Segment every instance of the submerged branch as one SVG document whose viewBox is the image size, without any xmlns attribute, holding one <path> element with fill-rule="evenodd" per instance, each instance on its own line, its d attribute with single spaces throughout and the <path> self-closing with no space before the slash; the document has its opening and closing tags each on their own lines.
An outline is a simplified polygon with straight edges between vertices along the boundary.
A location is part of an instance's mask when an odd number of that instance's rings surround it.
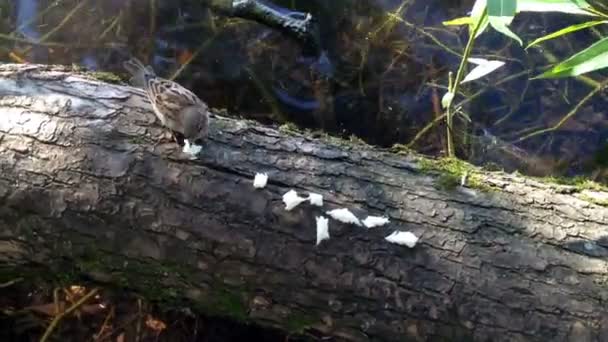
<svg viewBox="0 0 608 342">
<path fill-rule="evenodd" d="M 225 15 L 238 17 L 255 21 L 268 26 L 279 30 L 299 40 L 306 45 L 319 50 L 320 45 L 318 28 L 315 20 L 311 14 L 289 10 L 275 5 L 269 2 L 258 0 L 207 0 L 212 8 Z"/>
</svg>

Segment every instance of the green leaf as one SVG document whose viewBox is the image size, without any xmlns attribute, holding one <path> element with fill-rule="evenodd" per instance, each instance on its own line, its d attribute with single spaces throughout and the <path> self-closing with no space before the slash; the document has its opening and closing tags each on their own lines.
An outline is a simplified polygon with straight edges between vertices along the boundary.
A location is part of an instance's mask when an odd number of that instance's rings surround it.
<svg viewBox="0 0 608 342">
<path fill-rule="evenodd" d="M 455 94 L 452 92 L 446 92 L 442 98 L 441 102 L 442 106 L 444 109 L 447 108 L 454 98 Z"/>
<path fill-rule="evenodd" d="M 608 20 L 601 20 L 599 21 L 591 21 L 575 25 L 569 26 L 565 28 L 539 38 L 538 38 L 528 45 L 526 48 L 527 49 L 532 46 L 547 40 L 553 39 L 573 32 L 601 24 L 608 23 Z"/>
<path fill-rule="evenodd" d="M 487 0 L 488 15 L 491 17 L 508 17 L 512 20 L 516 13 L 517 4 L 517 0 Z"/>
<path fill-rule="evenodd" d="M 608 37 L 606 37 L 593 44 L 587 48 L 574 55 L 535 78 L 558 78 L 574 76 L 608 67 Z"/>
<path fill-rule="evenodd" d="M 573 14 L 592 15 L 589 11 L 591 8 L 590 4 L 584 0 L 517 0 L 517 12 L 560 12 Z"/>
<path fill-rule="evenodd" d="M 445 26 L 455 26 L 466 25 L 470 25 L 472 24 L 472 20 L 471 17 L 459 17 L 461 18 L 456 18 L 448 21 L 444 21 L 441 23 Z"/>
<path fill-rule="evenodd" d="M 522 46 L 523 44 L 522 40 L 514 33 L 509 29 L 507 25 L 512 21 L 512 18 L 506 17 L 489 17 L 489 22 L 492 27 L 496 30 L 509 37 L 515 40 Z"/>
<path fill-rule="evenodd" d="M 517 3 L 516 0 L 487 0 L 487 11 L 490 25 L 496 30 L 509 37 L 517 41 L 521 46 L 523 44 L 520 38 L 507 27 L 512 21 L 516 12 Z"/>
<path fill-rule="evenodd" d="M 495 18 L 490 17 L 489 21 L 491 26 L 496 30 L 505 35 L 515 40 L 519 43 L 520 46 L 523 46 L 523 43 L 521 39 L 513 32 L 508 28 L 507 24 L 508 20 L 506 18 L 502 17 L 493 17 Z"/>
<path fill-rule="evenodd" d="M 489 60 L 478 58 L 469 58 L 468 61 L 478 65 L 474 69 L 470 71 L 468 75 L 461 81 L 461 84 L 479 79 L 491 73 L 501 67 L 506 63 L 502 61 Z"/>
<path fill-rule="evenodd" d="M 471 20 L 471 24 L 469 28 L 469 32 L 472 32 L 475 26 L 479 27 L 476 34 L 474 38 L 479 37 L 486 29 L 489 23 L 487 12 L 487 0 L 476 0 L 476 1 L 471 11 L 471 15 L 470 16 Z"/>
<path fill-rule="evenodd" d="M 608 3 L 604 0 L 589 0 L 590 4 L 591 8 L 592 7 L 596 10 L 601 12 L 606 15 L 608 12 Z"/>
</svg>

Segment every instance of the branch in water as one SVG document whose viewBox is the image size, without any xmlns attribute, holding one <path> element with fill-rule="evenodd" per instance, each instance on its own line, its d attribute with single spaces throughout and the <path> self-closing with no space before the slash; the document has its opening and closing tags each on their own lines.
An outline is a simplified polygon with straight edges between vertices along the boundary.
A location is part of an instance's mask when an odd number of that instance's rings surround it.
<svg viewBox="0 0 608 342">
<path fill-rule="evenodd" d="M 316 21 L 310 13 L 294 11 L 289 10 L 261 0 L 210 0 L 210 7 L 217 11 L 226 15 L 252 20 L 270 27 L 275 28 L 301 41 L 302 43 L 318 50 L 320 45 L 319 40 L 318 27 Z"/>
</svg>

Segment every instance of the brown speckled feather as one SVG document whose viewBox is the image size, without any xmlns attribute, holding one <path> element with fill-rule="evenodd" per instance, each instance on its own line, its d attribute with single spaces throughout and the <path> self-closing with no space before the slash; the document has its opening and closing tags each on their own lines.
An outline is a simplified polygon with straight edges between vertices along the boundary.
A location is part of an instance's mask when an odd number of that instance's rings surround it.
<svg viewBox="0 0 608 342">
<path fill-rule="evenodd" d="M 201 105 L 201 101 L 190 91 L 176 83 L 156 77 L 147 79 L 147 85 L 146 90 L 153 105 L 159 111 L 165 115 L 165 124 L 175 130 L 183 133 L 183 120 L 180 116 L 180 111 L 188 107 L 193 106 Z"/>
<path fill-rule="evenodd" d="M 175 82 L 156 76 L 151 68 L 144 66 L 138 59 L 133 59 L 125 63 L 125 68 L 132 74 L 135 81 L 143 86 L 153 107 L 155 113 L 163 125 L 176 132 L 183 134 L 185 138 L 193 141 L 197 139 L 206 139 L 208 132 L 208 108 L 205 103 L 198 98 L 194 93 Z"/>
</svg>

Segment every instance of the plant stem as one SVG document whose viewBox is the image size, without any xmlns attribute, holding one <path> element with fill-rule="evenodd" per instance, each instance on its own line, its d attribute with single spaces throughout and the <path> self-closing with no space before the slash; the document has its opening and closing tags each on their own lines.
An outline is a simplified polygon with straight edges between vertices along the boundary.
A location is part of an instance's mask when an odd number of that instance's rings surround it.
<svg viewBox="0 0 608 342">
<path fill-rule="evenodd" d="M 459 85 L 463 78 L 467 62 L 473 48 L 473 44 L 478 31 L 481 26 L 481 23 L 487 14 L 480 16 L 478 22 L 474 23 L 473 28 L 470 33 L 456 76 L 456 78 L 448 91 L 453 94 L 457 93 Z M 453 97 L 448 102 L 446 109 L 447 138 L 447 148 L 449 157 L 455 157 L 455 151 L 452 133 L 453 117 L 454 114 L 452 110 Z"/>
<path fill-rule="evenodd" d="M 49 326 L 40 340 L 40 342 L 45 342 L 50 336 L 52 332 L 58 324 L 63 318 L 71 313 L 77 309 L 96 294 L 99 290 L 96 288 L 91 290 L 88 294 L 84 296 L 65 311 L 57 315 L 50 324 Z"/>
</svg>

